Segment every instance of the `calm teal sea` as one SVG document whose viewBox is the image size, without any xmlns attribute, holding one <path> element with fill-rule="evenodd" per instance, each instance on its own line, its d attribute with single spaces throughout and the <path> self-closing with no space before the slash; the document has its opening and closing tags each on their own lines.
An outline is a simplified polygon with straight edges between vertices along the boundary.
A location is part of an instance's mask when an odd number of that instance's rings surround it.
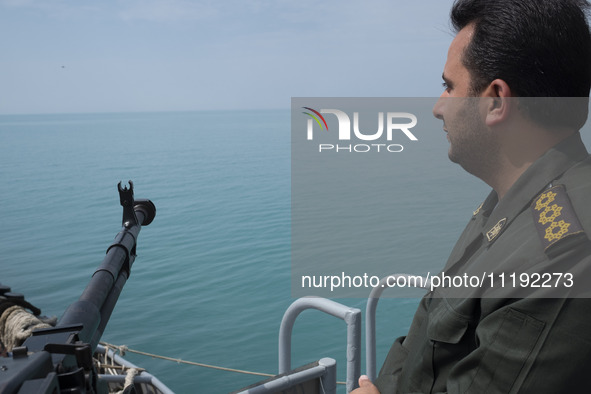
<svg viewBox="0 0 591 394">
<path fill-rule="evenodd" d="M 120 227 L 121 213 L 116 186 L 119 181 L 134 180 L 136 198 L 149 198 L 157 205 L 158 214 L 152 225 L 141 230 L 137 259 L 102 340 L 153 353 L 221 366 L 272 373 L 277 372 L 277 335 L 282 314 L 292 301 L 290 287 L 290 115 L 287 111 L 262 111 L 0 116 L 0 281 L 25 295 L 46 314 L 60 316 L 66 307 L 78 298 Z M 407 179 L 392 179 L 424 202 L 416 210 L 399 206 L 401 223 L 413 223 L 413 231 L 396 250 L 396 259 L 428 258 L 443 261 L 474 207 L 487 195 L 487 188 L 446 161 L 447 142 L 440 131 L 424 138 L 431 160 L 421 160 L 406 170 Z M 313 310 L 302 313 L 294 329 L 292 366 L 299 365 L 327 356 L 339 362 L 339 380 L 345 380 L 345 324 Z M 225 393 L 252 383 L 262 378 L 185 365 L 128 354 L 129 360 L 148 369 L 177 393 Z M 392 340 L 407 331 L 417 299 L 386 299 L 378 307 L 378 365 L 383 361 Z M 353 299 L 339 301 L 364 309 L 365 300 Z"/>
</svg>

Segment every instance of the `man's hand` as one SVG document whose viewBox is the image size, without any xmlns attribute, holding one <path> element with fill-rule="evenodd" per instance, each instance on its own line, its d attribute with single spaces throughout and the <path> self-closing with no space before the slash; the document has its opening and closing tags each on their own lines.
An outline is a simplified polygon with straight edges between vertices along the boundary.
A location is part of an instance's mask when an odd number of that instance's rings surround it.
<svg viewBox="0 0 591 394">
<path fill-rule="evenodd" d="M 359 384 L 359 388 L 352 391 L 350 394 L 380 394 L 380 393 L 377 388 L 369 379 L 366 375 L 361 375 L 358 382 Z"/>
</svg>

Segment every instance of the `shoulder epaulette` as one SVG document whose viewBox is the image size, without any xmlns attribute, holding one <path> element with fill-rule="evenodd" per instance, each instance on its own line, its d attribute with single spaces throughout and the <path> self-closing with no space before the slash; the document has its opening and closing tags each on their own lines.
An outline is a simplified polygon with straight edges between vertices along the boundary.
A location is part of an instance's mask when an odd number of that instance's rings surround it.
<svg viewBox="0 0 591 394">
<path fill-rule="evenodd" d="M 535 199 L 531 207 L 536 227 L 545 251 L 558 242 L 573 235 L 585 233 L 577 217 L 571 202 L 563 185 L 558 185 L 546 190 Z"/>
</svg>

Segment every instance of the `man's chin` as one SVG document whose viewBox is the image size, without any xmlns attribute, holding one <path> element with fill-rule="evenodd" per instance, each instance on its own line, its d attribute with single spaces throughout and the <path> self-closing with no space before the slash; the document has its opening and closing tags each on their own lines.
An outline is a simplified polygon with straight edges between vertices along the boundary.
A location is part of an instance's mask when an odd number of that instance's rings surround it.
<svg viewBox="0 0 591 394">
<path fill-rule="evenodd" d="M 458 158 L 457 157 L 454 153 L 451 147 L 451 145 L 448 151 L 448 157 L 450 161 L 454 163 L 459 164 Z"/>
</svg>

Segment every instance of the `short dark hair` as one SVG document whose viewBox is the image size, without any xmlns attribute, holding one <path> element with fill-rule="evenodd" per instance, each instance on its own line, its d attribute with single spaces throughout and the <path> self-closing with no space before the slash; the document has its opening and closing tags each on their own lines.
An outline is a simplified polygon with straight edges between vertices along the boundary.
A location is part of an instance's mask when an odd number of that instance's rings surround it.
<svg viewBox="0 0 591 394">
<path fill-rule="evenodd" d="M 463 64 L 469 70 L 472 80 L 472 93 L 478 93 L 496 78 L 504 80 L 516 95 L 522 97 L 586 97 L 578 107 L 576 119 L 572 119 L 573 108 L 568 104 L 571 114 L 559 122 L 563 125 L 580 128 L 585 122 L 587 115 L 587 103 L 591 86 L 591 35 L 586 17 L 589 6 L 587 0 L 456 0 L 451 11 L 451 23 L 457 32 L 470 24 L 474 23 L 474 34 L 463 55 Z M 547 109 L 530 113 L 531 117 L 546 124 L 558 122 L 555 116 L 548 114 Z M 539 116 L 546 117 L 551 119 L 540 119 Z"/>
</svg>

